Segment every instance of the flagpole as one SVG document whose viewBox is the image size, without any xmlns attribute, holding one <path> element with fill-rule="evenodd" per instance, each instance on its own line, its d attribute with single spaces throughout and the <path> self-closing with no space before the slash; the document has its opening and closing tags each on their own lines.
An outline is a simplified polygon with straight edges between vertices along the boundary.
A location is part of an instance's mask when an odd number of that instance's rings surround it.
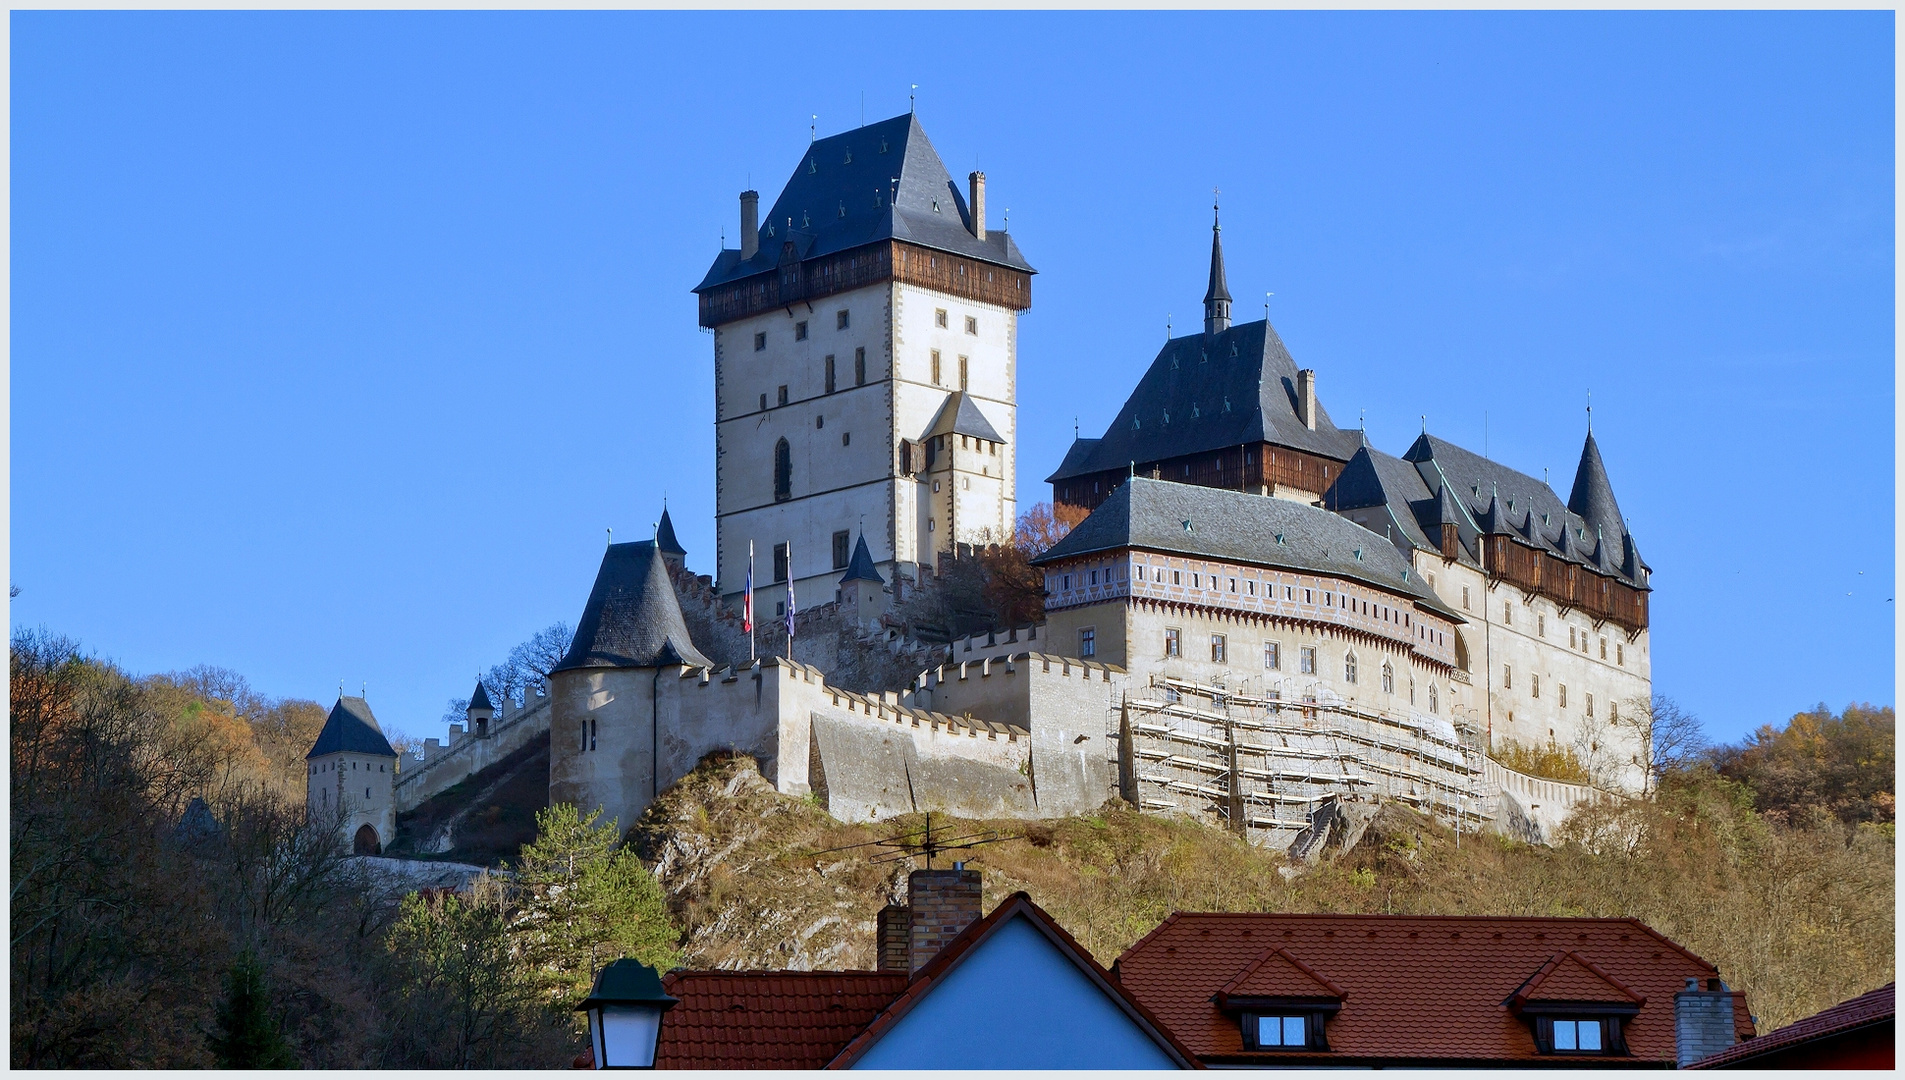
<svg viewBox="0 0 1905 1080">
<path fill-rule="evenodd" d="M 793 659 L 793 651 L 796 608 L 795 603 L 795 576 L 793 564 L 791 539 L 786 541 L 787 559 L 787 610 L 786 614 L 787 658 L 791 663 Z"/>
<path fill-rule="evenodd" d="M 753 616 L 754 549 L 754 542 L 750 538 L 748 570 L 746 577 L 746 592 L 744 603 L 745 620 L 750 642 L 750 667 L 757 663 L 756 650 L 756 639 Z"/>
</svg>

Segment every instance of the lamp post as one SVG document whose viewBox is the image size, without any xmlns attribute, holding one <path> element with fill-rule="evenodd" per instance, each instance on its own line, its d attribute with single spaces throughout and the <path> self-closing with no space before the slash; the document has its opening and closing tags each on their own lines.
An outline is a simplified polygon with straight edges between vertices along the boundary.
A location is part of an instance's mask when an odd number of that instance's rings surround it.
<svg viewBox="0 0 1905 1080">
<path fill-rule="evenodd" d="M 587 1013 L 594 1060 L 597 1068 L 654 1068 L 662 1016 L 679 1001 L 665 993 L 657 971 L 635 960 L 623 957 L 612 962 L 599 971 L 591 995 L 576 1008 Z"/>
</svg>

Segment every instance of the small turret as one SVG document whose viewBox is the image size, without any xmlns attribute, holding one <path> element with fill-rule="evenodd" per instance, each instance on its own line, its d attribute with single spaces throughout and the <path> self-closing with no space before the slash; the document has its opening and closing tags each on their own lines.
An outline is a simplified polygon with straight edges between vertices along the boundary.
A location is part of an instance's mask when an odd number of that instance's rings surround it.
<svg viewBox="0 0 1905 1080">
<path fill-rule="evenodd" d="M 678 570 L 684 568 L 686 552 L 678 540 L 666 506 L 665 505 L 657 527 L 655 541 L 665 563 L 669 568 Z"/>
<path fill-rule="evenodd" d="M 1231 324 L 1230 310 L 1232 298 L 1228 291 L 1224 260 L 1221 245 L 1221 228 L 1216 216 L 1216 209 L 1214 205 L 1213 237 L 1209 283 L 1205 300 L 1205 334 L 1216 334 L 1228 329 Z"/>
<path fill-rule="evenodd" d="M 886 594 L 883 579 L 877 570 L 862 531 L 858 539 L 851 560 L 839 583 L 840 589 L 840 607 L 848 616 L 861 622 L 875 621 L 886 609 Z"/>
<path fill-rule="evenodd" d="M 488 738 L 488 724 L 495 716 L 495 710 L 483 684 L 479 678 L 466 710 L 470 731 L 476 738 Z"/>
</svg>

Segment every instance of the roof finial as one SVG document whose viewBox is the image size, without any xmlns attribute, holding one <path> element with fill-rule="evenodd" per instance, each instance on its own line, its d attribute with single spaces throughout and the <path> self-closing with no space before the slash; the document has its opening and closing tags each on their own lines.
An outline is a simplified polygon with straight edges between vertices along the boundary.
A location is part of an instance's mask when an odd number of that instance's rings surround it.
<svg viewBox="0 0 1905 1080">
<path fill-rule="evenodd" d="M 1173 330 L 1172 323 L 1172 313 L 1167 312 L 1167 341 L 1171 339 Z"/>
<path fill-rule="evenodd" d="M 1129 465 L 1129 478 L 1135 478 L 1135 460 L 1132 460 Z"/>
<path fill-rule="evenodd" d="M 1426 435 L 1426 414 L 1421 414 L 1420 418 L 1421 420 L 1421 430 L 1422 434 Z"/>
<path fill-rule="evenodd" d="M 360 684 L 360 696 L 367 700 L 367 680 Z"/>
<path fill-rule="evenodd" d="M 340 699 L 343 695 L 344 685 L 344 679 L 340 676 L 338 691 L 338 695 Z"/>
<path fill-rule="evenodd" d="M 1268 324 L 1270 315 L 1270 298 L 1275 294 L 1272 292 L 1266 292 L 1264 306 L 1266 324 Z"/>
<path fill-rule="evenodd" d="M 915 114 L 916 110 L 916 92 L 918 88 L 918 84 L 911 84 L 912 93 L 909 93 L 909 115 Z"/>
<path fill-rule="evenodd" d="M 810 114 L 810 143 L 817 141 L 817 114 Z"/>
<path fill-rule="evenodd" d="M 605 532 L 607 535 L 607 542 L 608 546 L 612 546 L 612 527 L 605 527 Z"/>
<path fill-rule="evenodd" d="M 1587 391 L 1587 402 L 1586 406 L 1587 422 L 1587 429 L 1589 434 L 1592 435 L 1592 416 L 1591 387 Z"/>
<path fill-rule="evenodd" d="M 1009 220 L 1010 208 L 1005 208 L 1003 215 L 1003 228 L 1005 231 L 1009 231 Z"/>
<path fill-rule="evenodd" d="M 1079 421 L 1077 416 L 1075 414 L 1074 421 L 1074 439 L 1078 438 L 1079 434 Z"/>
<path fill-rule="evenodd" d="M 1219 212 L 1219 199 L 1220 189 L 1214 186 L 1213 191 L 1213 229 L 1216 230 L 1220 229 Z"/>
</svg>

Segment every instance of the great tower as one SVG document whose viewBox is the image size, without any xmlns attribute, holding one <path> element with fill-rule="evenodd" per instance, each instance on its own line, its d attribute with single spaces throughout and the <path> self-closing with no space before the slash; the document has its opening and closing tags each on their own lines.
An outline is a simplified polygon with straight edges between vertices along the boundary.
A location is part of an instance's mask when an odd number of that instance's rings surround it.
<svg viewBox="0 0 1905 1080">
<path fill-rule="evenodd" d="M 954 182 L 914 116 L 906 114 L 812 142 L 763 221 L 756 191 L 741 193 L 740 248 L 722 250 L 697 289 L 700 323 L 714 335 L 717 443 L 717 589 L 735 601 L 744 587 L 750 541 L 756 554 L 756 612 L 764 620 L 777 611 L 790 576 L 802 607 L 831 601 L 862 532 L 885 580 L 918 580 L 919 567 L 959 544 L 1005 543 L 1015 523 L 1017 317 L 1030 306 L 1032 270 L 1007 232 L 987 227 L 984 173 L 971 173 L 964 191 Z"/>
</svg>

